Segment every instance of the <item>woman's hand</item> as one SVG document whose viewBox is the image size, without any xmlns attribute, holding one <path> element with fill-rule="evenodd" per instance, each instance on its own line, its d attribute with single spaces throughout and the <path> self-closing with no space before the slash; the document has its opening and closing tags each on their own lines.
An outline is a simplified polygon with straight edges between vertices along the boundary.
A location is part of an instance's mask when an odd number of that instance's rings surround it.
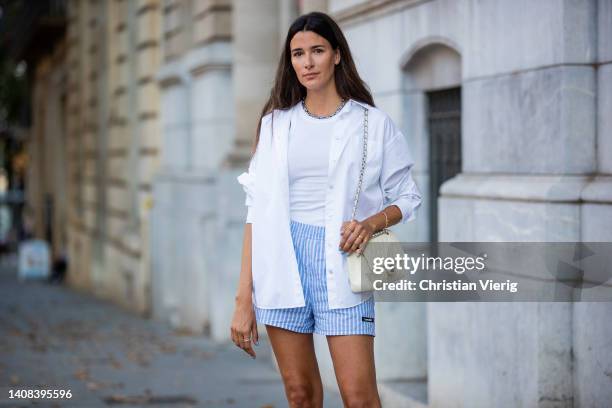
<svg viewBox="0 0 612 408">
<path fill-rule="evenodd" d="M 258 346 L 258 339 L 257 324 L 251 298 L 243 299 L 238 297 L 236 301 L 234 313 L 231 326 L 231 338 L 235 345 L 242 349 L 254 359 L 256 358 L 256 354 L 252 347 L 253 343 Z"/>
<path fill-rule="evenodd" d="M 374 233 L 374 231 L 371 225 L 363 221 L 352 220 L 343 222 L 341 233 L 341 237 L 339 246 L 340 250 L 350 253 L 357 251 L 357 253 L 361 253 Z"/>
</svg>

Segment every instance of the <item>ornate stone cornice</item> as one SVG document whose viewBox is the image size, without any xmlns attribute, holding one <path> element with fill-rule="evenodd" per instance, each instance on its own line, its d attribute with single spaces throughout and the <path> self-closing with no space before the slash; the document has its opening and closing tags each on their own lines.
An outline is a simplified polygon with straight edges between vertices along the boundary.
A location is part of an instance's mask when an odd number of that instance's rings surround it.
<svg viewBox="0 0 612 408">
<path fill-rule="evenodd" d="M 362 22 L 369 19 L 401 10 L 405 8 L 413 7 L 433 0 L 370 0 L 372 1 L 365 2 L 339 10 L 332 14 L 334 18 L 339 24 L 346 25 L 350 25 Z"/>
</svg>

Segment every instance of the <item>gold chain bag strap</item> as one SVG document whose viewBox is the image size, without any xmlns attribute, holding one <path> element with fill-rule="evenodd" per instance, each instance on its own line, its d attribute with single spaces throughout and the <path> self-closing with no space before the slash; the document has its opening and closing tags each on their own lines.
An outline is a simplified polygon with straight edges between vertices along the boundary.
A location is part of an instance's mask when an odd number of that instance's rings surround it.
<svg viewBox="0 0 612 408">
<path fill-rule="evenodd" d="M 374 233 L 361 254 L 354 252 L 347 256 L 349 280 L 352 292 L 357 293 L 369 291 L 373 290 L 373 281 L 377 279 L 382 279 L 386 282 L 393 280 L 395 273 L 395 267 L 374 272 L 373 269 L 374 263 L 374 259 L 380 257 L 385 258 L 389 257 L 394 258 L 397 254 L 402 252 L 402 248 L 398 238 L 393 232 L 386 228 L 378 232 Z M 355 215 L 363 180 L 365 170 L 367 155 L 368 123 L 368 109 L 364 109 L 364 122 L 363 147 L 361 168 L 358 185 L 355 195 L 351 219 L 355 219 Z M 364 265 L 367 269 L 362 271 Z M 376 245 L 369 245 L 374 242 Z"/>
</svg>

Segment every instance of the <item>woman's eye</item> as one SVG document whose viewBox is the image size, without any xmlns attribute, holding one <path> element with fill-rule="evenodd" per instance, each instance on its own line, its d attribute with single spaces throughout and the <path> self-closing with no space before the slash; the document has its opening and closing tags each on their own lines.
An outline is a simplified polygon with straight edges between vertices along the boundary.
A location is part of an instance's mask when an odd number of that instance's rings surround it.
<svg viewBox="0 0 612 408">
<path fill-rule="evenodd" d="M 303 53 L 302 51 L 298 51 L 292 54 L 293 57 L 298 57 L 302 55 Z M 322 49 L 316 49 L 315 48 L 314 53 L 320 54 L 324 52 L 324 50 Z"/>
</svg>

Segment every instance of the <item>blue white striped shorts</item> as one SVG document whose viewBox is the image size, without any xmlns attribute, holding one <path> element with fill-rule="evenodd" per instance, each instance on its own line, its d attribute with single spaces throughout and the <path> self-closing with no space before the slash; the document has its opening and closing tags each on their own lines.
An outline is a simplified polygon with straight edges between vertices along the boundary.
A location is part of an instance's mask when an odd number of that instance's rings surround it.
<svg viewBox="0 0 612 408">
<path fill-rule="evenodd" d="M 325 227 L 312 225 L 298 222 L 292 220 L 290 227 L 305 299 L 305 306 L 294 308 L 264 309 L 255 307 L 256 318 L 257 322 L 301 333 L 315 333 L 323 335 L 347 335 L 362 334 L 375 336 L 375 326 L 374 322 L 375 312 L 373 296 L 358 305 L 349 308 L 329 309 L 328 302 L 326 279 L 325 245 Z"/>
</svg>

